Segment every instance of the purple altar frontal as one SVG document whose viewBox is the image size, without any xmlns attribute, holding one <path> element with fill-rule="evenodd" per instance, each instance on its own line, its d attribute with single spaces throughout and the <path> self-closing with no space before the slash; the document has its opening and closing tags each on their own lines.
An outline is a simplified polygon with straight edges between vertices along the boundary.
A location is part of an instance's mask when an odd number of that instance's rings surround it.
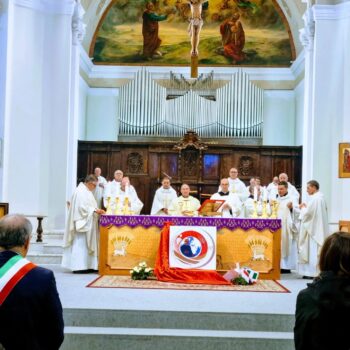
<svg viewBox="0 0 350 350">
<path fill-rule="evenodd" d="M 161 216 L 137 215 L 130 216 L 106 215 L 102 215 L 100 218 L 100 225 L 104 227 L 112 225 L 118 227 L 125 226 L 134 227 L 141 226 L 146 228 L 154 226 L 162 228 L 167 221 L 174 225 L 187 226 L 216 226 L 218 230 L 222 228 L 226 228 L 232 230 L 239 229 L 248 230 L 253 229 L 259 231 L 269 230 L 271 232 L 275 232 L 281 229 L 281 219 L 251 219 L 229 218 L 207 217 Z"/>
</svg>

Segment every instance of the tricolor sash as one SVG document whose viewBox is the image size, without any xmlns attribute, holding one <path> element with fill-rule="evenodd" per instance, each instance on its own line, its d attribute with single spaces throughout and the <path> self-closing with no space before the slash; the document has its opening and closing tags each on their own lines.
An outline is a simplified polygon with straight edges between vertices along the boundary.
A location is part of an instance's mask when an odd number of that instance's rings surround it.
<svg viewBox="0 0 350 350">
<path fill-rule="evenodd" d="M 28 260 L 24 258 L 20 255 L 16 255 L 7 261 L 0 269 L 0 306 L 1 306 L 13 289 L 22 278 L 31 270 L 37 266 Z"/>
</svg>

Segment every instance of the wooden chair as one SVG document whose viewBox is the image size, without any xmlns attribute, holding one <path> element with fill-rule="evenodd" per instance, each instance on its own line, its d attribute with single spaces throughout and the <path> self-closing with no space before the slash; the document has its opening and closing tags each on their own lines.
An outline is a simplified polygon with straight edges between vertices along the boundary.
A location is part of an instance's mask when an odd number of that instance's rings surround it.
<svg viewBox="0 0 350 350">
<path fill-rule="evenodd" d="M 339 231 L 345 232 L 349 232 L 350 234 L 350 221 L 339 221 Z"/>
</svg>

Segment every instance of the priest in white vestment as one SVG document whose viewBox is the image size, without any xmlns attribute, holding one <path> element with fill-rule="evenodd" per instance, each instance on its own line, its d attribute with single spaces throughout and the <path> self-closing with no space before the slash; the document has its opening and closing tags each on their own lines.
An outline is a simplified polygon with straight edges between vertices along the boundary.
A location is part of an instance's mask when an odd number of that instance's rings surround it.
<svg viewBox="0 0 350 350">
<path fill-rule="evenodd" d="M 229 174 L 230 176 L 228 177 L 229 185 L 229 191 L 237 194 L 242 203 L 246 202 L 245 201 L 249 196 L 249 192 L 246 186 L 243 181 L 241 181 L 238 177 L 238 170 L 235 168 L 231 168 Z M 222 191 L 221 187 L 220 189 L 219 187 L 219 192 Z"/>
<path fill-rule="evenodd" d="M 107 214 L 122 215 L 139 215 L 143 207 L 143 203 L 139 198 L 137 194 L 135 189 L 130 185 L 130 181 L 128 177 L 123 177 L 123 178 L 120 184 L 119 192 L 117 193 L 108 200 Z"/>
<path fill-rule="evenodd" d="M 93 191 L 93 194 L 97 203 L 98 208 L 101 208 L 103 204 L 102 202 L 103 198 L 104 191 L 106 186 L 107 186 L 107 180 L 101 174 L 101 169 L 98 167 L 96 167 L 94 171 L 94 175 L 98 178 L 98 182 L 96 187 Z"/>
<path fill-rule="evenodd" d="M 300 212 L 298 203 L 295 197 L 290 195 L 288 191 L 288 182 L 283 181 L 278 184 L 278 195 L 276 199 L 278 205 L 277 218 L 281 220 L 282 227 L 281 231 L 281 263 L 280 265 L 282 273 L 288 273 L 297 269 L 297 255 L 298 219 Z"/>
<path fill-rule="evenodd" d="M 278 190 L 279 178 L 276 176 L 275 176 L 272 181 L 267 187 L 267 196 L 269 201 L 274 200 L 276 200 L 276 198 L 278 194 Z"/>
<path fill-rule="evenodd" d="M 159 215 L 157 216 L 169 215 L 168 210 L 169 207 L 172 201 L 177 198 L 177 196 L 176 192 L 171 186 L 170 180 L 167 176 L 162 179 L 162 186 L 156 191 L 153 202 L 151 210 L 151 215 Z"/>
<path fill-rule="evenodd" d="M 108 205 L 108 198 L 110 200 L 109 201 L 113 201 L 120 193 L 121 182 L 123 178 L 123 171 L 118 169 L 114 173 L 114 179 L 108 183 L 103 194 L 103 198 L 104 206 L 106 209 Z"/>
<path fill-rule="evenodd" d="M 261 186 L 259 186 L 255 185 L 254 187 L 250 186 L 248 187 L 249 193 L 249 197 L 244 201 L 243 206 L 242 215 L 240 216 L 247 218 L 252 218 L 255 208 L 254 202 L 256 202 L 256 210 L 259 217 L 262 213 L 262 203 L 261 205 L 262 199 L 262 195 Z"/>
<path fill-rule="evenodd" d="M 194 197 L 189 195 L 190 191 L 190 189 L 189 185 L 185 184 L 184 183 L 181 187 L 181 196 L 180 196 L 172 201 L 169 207 L 169 214 L 173 216 L 197 216 L 198 214 L 198 210 L 200 206 L 200 203 L 198 199 Z"/>
<path fill-rule="evenodd" d="M 295 197 L 298 203 L 299 203 L 300 195 L 295 186 L 288 182 L 288 176 L 286 173 L 283 173 L 279 174 L 279 182 L 280 182 L 284 181 L 288 183 L 288 191 L 290 195 Z M 277 196 L 277 191 L 276 194 Z M 272 199 L 274 199 L 273 197 Z"/>
<path fill-rule="evenodd" d="M 114 173 L 114 177 L 113 181 L 109 182 L 106 187 L 103 196 L 103 200 L 105 208 L 107 208 L 108 204 L 108 200 L 112 204 L 120 194 L 121 185 L 123 177 L 123 171 L 118 169 Z M 129 183 L 128 192 L 133 195 L 137 195 L 135 188 L 130 184 Z"/>
<path fill-rule="evenodd" d="M 303 203 L 299 206 L 301 210 L 300 215 L 301 222 L 300 226 L 298 252 L 298 273 L 306 277 L 315 277 L 318 273 L 318 261 L 320 250 L 325 240 L 329 235 L 327 208 L 323 194 L 319 190 L 319 182 L 312 180 L 307 183 L 307 191 L 310 196 L 309 200 L 307 204 Z"/>
<path fill-rule="evenodd" d="M 225 200 L 225 201 L 218 211 L 222 213 L 222 217 L 228 218 L 237 217 L 239 216 L 242 210 L 242 203 L 239 198 L 237 194 L 229 191 L 229 183 L 227 178 L 223 178 L 220 182 L 221 191 L 216 193 L 211 196 L 211 199 L 216 200 Z"/>
<path fill-rule="evenodd" d="M 99 238 L 98 223 L 98 214 L 105 214 L 104 210 L 97 208 L 97 204 L 92 192 L 96 188 L 98 180 L 95 175 L 88 175 L 84 183 L 80 183 L 76 189 L 72 197 L 68 215 L 68 219 L 63 241 L 63 249 L 62 266 L 73 271 L 80 272 L 91 270 L 98 270 L 98 265 Z"/>
</svg>

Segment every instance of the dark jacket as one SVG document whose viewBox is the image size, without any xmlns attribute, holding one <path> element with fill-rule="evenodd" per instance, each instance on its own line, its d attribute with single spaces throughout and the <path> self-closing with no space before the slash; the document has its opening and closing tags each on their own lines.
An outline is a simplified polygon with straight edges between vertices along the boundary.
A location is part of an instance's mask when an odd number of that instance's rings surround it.
<svg viewBox="0 0 350 350">
<path fill-rule="evenodd" d="M 39 267 L 35 267 L 21 279 L 4 302 L 0 307 L 0 343 L 4 346 L 6 350 L 37 350 L 41 349 L 50 350 L 59 349 L 64 337 L 63 332 L 64 327 L 62 313 L 62 309 L 57 290 L 54 275 L 52 271 Z M 11 251 L 5 251 L 0 253 L 0 268 L 12 257 L 17 254 Z"/>
<path fill-rule="evenodd" d="M 295 346 L 296 350 L 350 350 L 350 338 L 349 334 L 350 326 L 350 277 L 337 276 L 332 272 L 324 272 L 309 285 L 308 287 L 300 292 L 297 298 L 296 311 L 296 319 L 294 331 Z"/>
</svg>

